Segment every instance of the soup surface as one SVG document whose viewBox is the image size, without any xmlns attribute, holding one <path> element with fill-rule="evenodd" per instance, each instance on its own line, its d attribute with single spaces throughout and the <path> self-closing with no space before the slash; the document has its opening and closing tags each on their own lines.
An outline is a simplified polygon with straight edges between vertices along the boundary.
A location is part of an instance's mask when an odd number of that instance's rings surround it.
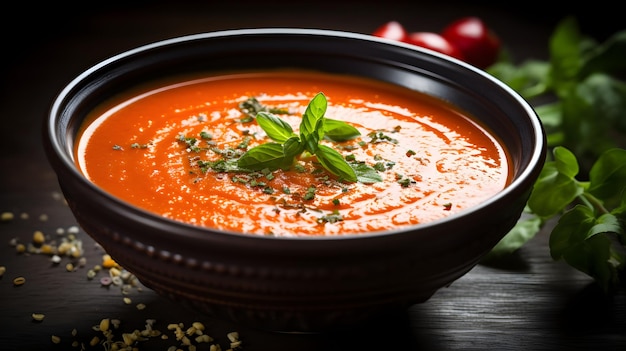
<svg viewBox="0 0 626 351">
<path fill-rule="evenodd" d="M 106 191 L 127 202 L 170 219 L 223 230 L 262 235 L 291 236 L 341 235 L 385 230 L 437 220 L 481 202 L 502 190 L 509 181 L 509 166 L 505 150 L 491 134 L 461 111 L 446 103 L 404 88 L 359 78 L 302 71 L 256 72 L 162 82 L 121 94 L 93 110 L 80 131 L 75 151 L 76 163 L 87 178 Z M 364 165 L 379 177 L 379 181 L 345 181 L 322 168 L 314 154 L 305 152 L 297 156 L 289 169 L 236 170 L 213 167 L 223 160 L 237 161 L 246 151 L 265 143 L 272 142 L 255 118 L 255 112 L 245 106 L 254 102 L 291 126 L 296 135 L 308 104 L 320 92 L 328 101 L 324 118 L 344 122 L 359 131 L 360 135 L 345 141 L 320 140 L 319 144 L 333 148 L 354 165 Z"/>
</svg>

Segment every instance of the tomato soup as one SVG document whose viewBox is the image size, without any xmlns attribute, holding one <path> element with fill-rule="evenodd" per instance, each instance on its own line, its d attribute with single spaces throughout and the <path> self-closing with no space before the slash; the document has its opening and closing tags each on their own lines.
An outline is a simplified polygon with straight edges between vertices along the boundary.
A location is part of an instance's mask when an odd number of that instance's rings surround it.
<svg viewBox="0 0 626 351">
<path fill-rule="evenodd" d="M 270 71 L 187 78 L 177 81 L 170 80 L 122 93 L 93 110 L 79 133 L 75 151 L 77 165 L 88 179 L 109 193 L 133 205 L 176 221 L 223 230 L 258 235 L 297 236 L 345 235 L 380 231 L 434 221 L 480 203 L 502 190 L 510 180 L 508 156 L 501 143 L 487 130 L 464 112 L 442 101 L 398 86 L 361 78 L 304 71 Z M 212 167 L 225 159 L 234 160 L 253 148 L 272 141 L 245 103 L 255 103 L 293 128 L 296 136 L 308 103 L 320 92 L 327 98 L 327 108 L 324 118 L 340 121 L 355 128 L 361 134 L 348 140 L 334 141 L 324 138 L 318 142 L 335 150 L 344 158 L 375 171 L 379 181 L 344 181 L 322 167 L 314 154 L 304 152 L 296 157 L 290 167 L 252 171 Z"/>
</svg>

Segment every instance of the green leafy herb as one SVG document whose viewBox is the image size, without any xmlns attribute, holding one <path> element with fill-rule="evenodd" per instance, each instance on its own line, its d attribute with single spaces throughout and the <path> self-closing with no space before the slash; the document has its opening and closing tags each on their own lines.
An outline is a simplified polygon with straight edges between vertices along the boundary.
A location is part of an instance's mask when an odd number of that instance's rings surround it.
<svg viewBox="0 0 626 351">
<path fill-rule="evenodd" d="M 517 65 L 507 61 L 500 62 L 489 68 L 488 72 L 503 81 L 532 103 L 545 128 L 550 154 L 536 183 L 526 206 L 524 217 L 492 251 L 488 258 L 494 258 L 515 251 L 533 237 L 550 218 L 558 217 L 558 222 L 550 234 L 550 254 L 555 259 L 562 259 L 570 265 L 594 278 L 607 292 L 624 282 L 619 280 L 626 272 L 626 152 L 623 148 L 626 137 L 626 84 L 619 77 L 626 69 L 626 30 L 616 33 L 601 44 L 582 35 L 574 18 L 567 17 L 558 25 L 551 37 L 549 45 L 550 61 L 533 60 Z"/>
<path fill-rule="evenodd" d="M 238 159 L 238 166 L 245 169 L 256 170 L 265 168 L 274 169 L 288 169 L 294 164 L 295 158 L 304 153 L 315 155 L 319 163 L 330 173 L 347 182 L 355 182 L 370 183 L 382 181 L 381 177 L 373 168 L 361 163 L 356 164 L 347 162 L 339 152 L 332 148 L 319 142 L 325 139 L 336 141 L 343 141 L 352 139 L 360 135 L 357 129 L 342 121 L 324 118 L 327 108 L 327 100 L 323 93 L 318 93 L 309 103 L 303 115 L 298 134 L 296 134 L 288 123 L 270 112 L 260 112 L 255 116 L 259 125 L 274 142 L 264 143 L 249 150 Z"/>
</svg>

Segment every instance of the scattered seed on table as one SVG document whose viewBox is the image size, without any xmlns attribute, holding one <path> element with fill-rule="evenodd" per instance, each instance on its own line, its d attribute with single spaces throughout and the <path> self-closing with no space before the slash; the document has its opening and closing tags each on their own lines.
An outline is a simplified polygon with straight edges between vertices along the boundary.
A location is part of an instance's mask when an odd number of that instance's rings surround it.
<svg viewBox="0 0 626 351">
<path fill-rule="evenodd" d="M 6 271 L 6 267 L 4 266 L 0 266 L 0 277 L 2 277 Z"/>
<path fill-rule="evenodd" d="M 99 337 L 98 336 L 94 336 L 91 340 L 90 342 L 90 346 L 93 346 L 97 345 L 100 341 Z"/>
<path fill-rule="evenodd" d="M 24 277 L 20 276 L 21 277 L 16 277 L 13 281 L 14 286 L 19 286 L 23 285 L 26 281 L 26 279 Z"/>
<path fill-rule="evenodd" d="M 55 344 L 59 344 L 61 342 L 61 338 L 59 336 L 53 335 L 51 337 L 51 341 Z"/>
<path fill-rule="evenodd" d="M 101 320 L 99 326 L 99 330 L 104 332 L 105 331 L 109 330 L 110 323 L 110 319 L 106 318 L 105 318 Z"/>
<path fill-rule="evenodd" d="M 69 273 L 70 272 L 74 271 L 74 265 L 71 263 L 67 263 L 66 265 L 66 269 Z"/>
<path fill-rule="evenodd" d="M 40 252 L 41 254 L 50 255 L 55 254 L 53 253 L 57 250 L 53 246 L 49 244 L 44 243 L 41 245 Z"/>
<path fill-rule="evenodd" d="M 124 297 L 123 300 L 126 305 L 127 303 L 127 305 L 132 303 L 132 300 L 128 297 Z"/>
<path fill-rule="evenodd" d="M 110 255 L 106 254 L 103 257 L 102 266 L 105 268 L 113 268 L 118 265 L 117 264 L 111 257 Z"/>
<path fill-rule="evenodd" d="M 43 320 L 45 317 L 45 315 L 41 313 L 34 313 L 31 315 L 33 320 L 39 322 L 43 321 Z"/>
<path fill-rule="evenodd" d="M 108 286 L 112 284 L 112 279 L 109 277 L 102 277 L 100 280 L 101 285 L 104 286 Z"/>
<path fill-rule="evenodd" d="M 205 330 L 205 327 L 203 323 L 199 322 L 193 322 L 192 325 L 196 330 L 203 331 Z"/>
<path fill-rule="evenodd" d="M 42 214 L 39 216 L 39 220 L 41 221 L 45 221 L 44 222 L 48 220 L 48 215 L 46 214 Z"/>
<path fill-rule="evenodd" d="M 0 220 L 3 222 L 10 221 L 14 219 L 14 214 L 11 212 L 3 212 L 0 216 Z"/>
<path fill-rule="evenodd" d="M 38 230 L 33 233 L 33 237 L 32 240 L 34 244 L 39 245 L 43 244 L 45 241 L 45 236 L 42 231 L 41 231 Z"/>
<path fill-rule="evenodd" d="M 51 257 L 51 261 L 55 264 L 59 264 L 61 261 L 61 257 L 58 255 L 54 255 Z"/>
</svg>

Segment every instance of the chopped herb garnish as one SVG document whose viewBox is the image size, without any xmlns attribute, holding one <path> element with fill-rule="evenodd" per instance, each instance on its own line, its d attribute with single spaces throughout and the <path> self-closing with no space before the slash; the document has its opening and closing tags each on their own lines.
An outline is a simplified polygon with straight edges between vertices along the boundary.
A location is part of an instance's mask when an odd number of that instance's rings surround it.
<svg viewBox="0 0 626 351">
<path fill-rule="evenodd" d="M 399 174 L 396 174 L 396 178 L 398 183 L 403 187 L 408 187 L 413 183 L 415 183 L 415 181 L 409 177 Z"/>
<path fill-rule="evenodd" d="M 263 112 L 268 112 L 274 114 L 290 114 L 289 110 L 277 108 L 271 108 L 261 104 L 255 97 L 251 97 L 246 100 L 241 102 L 239 105 L 241 111 L 246 116 L 239 121 L 245 123 L 253 121 L 256 117 L 258 113 Z"/>
<path fill-rule="evenodd" d="M 336 210 L 335 210 L 331 213 L 318 218 L 317 222 L 321 224 L 326 223 L 335 223 L 341 221 L 343 221 L 343 216 Z"/>
<path fill-rule="evenodd" d="M 136 143 L 132 143 L 131 146 L 132 149 L 143 149 L 148 148 L 148 144 L 142 144 Z"/>
<path fill-rule="evenodd" d="M 316 188 L 315 186 L 312 186 L 308 187 L 306 192 L 304 196 L 303 197 L 304 200 L 312 200 L 315 196 Z"/>
<path fill-rule="evenodd" d="M 384 131 L 373 131 L 375 132 L 370 132 L 367 137 L 370 137 L 370 143 L 391 142 L 389 143 L 397 144 L 398 140 L 386 135 Z M 395 129 L 392 133 L 397 131 Z"/>
</svg>

